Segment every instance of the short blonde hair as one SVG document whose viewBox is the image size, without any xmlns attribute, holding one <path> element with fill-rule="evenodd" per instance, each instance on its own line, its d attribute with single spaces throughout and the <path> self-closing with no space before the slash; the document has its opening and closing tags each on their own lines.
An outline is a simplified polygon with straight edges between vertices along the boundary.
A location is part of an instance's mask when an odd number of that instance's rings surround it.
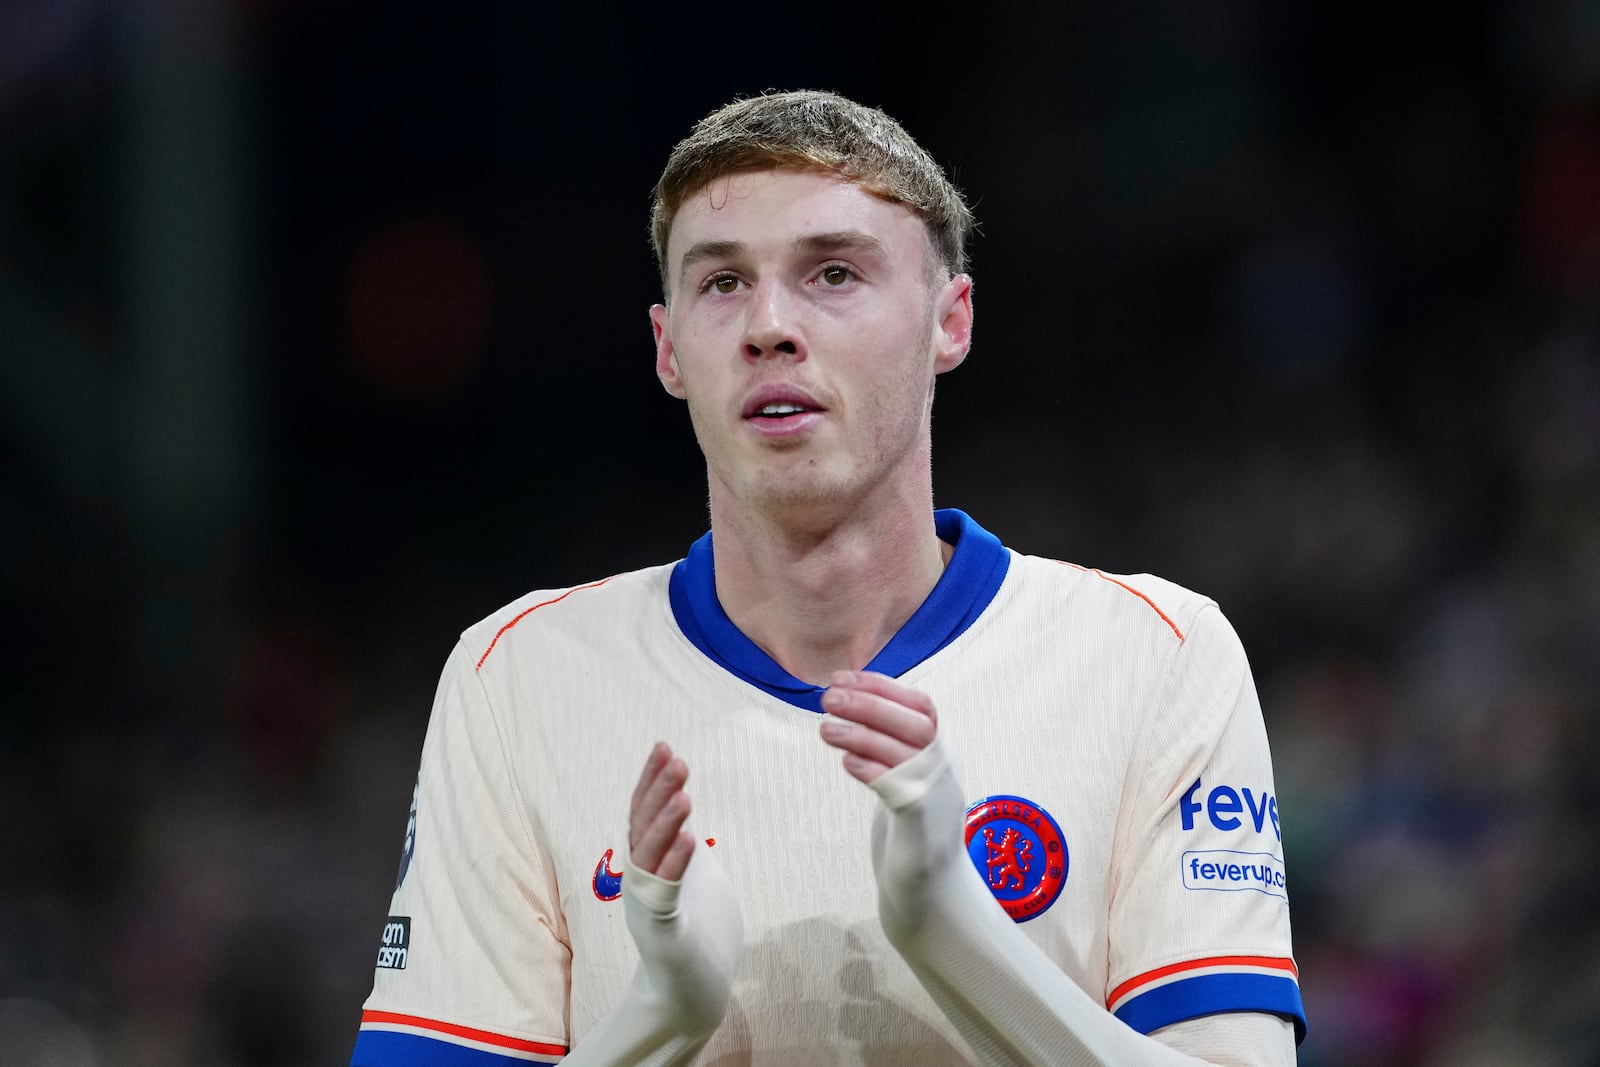
<svg viewBox="0 0 1600 1067">
<path fill-rule="evenodd" d="M 879 109 L 866 107 L 831 92 L 805 90 L 756 96 L 733 102 L 705 116 L 673 150 L 656 187 L 651 215 L 651 239 L 664 290 L 670 296 L 667 244 L 673 219 L 687 198 L 716 179 L 732 173 L 786 167 L 831 172 L 877 196 L 909 206 L 923 219 L 935 258 L 947 276 L 967 269 L 966 242 L 973 227 L 973 216 L 963 196 L 928 153 L 893 119 Z"/>
</svg>

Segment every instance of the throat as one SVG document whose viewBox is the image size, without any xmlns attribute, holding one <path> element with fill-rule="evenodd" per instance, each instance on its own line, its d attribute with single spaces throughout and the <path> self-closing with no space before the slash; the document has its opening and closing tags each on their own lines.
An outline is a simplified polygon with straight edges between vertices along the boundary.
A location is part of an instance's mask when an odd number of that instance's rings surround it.
<svg viewBox="0 0 1600 1067">
<path fill-rule="evenodd" d="M 732 623 L 791 675 L 812 685 L 825 686 L 834 671 L 866 668 L 917 611 L 937 583 L 953 550 L 933 536 L 910 558 L 870 546 L 809 552 L 778 567 L 746 567 L 736 558 L 726 559 L 720 540 L 716 557 L 717 596 Z"/>
</svg>

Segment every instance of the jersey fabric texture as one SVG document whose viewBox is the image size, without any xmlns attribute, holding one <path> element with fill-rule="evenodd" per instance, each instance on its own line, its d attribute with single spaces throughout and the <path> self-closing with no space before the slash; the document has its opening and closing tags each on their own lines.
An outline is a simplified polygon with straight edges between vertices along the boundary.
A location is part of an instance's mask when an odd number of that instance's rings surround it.
<svg viewBox="0 0 1600 1067">
<path fill-rule="evenodd" d="M 846 774 L 817 732 L 820 690 L 788 674 L 731 623 L 716 598 L 710 533 L 679 562 L 564 590 L 531 593 L 466 631 L 445 665 L 428 729 L 402 865 L 352 1066 L 554 1064 L 620 1001 L 638 962 L 619 900 L 630 792 L 652 743 L 666 739 L 690 767 L 691 828 L 727 870 L 744 915 L 745 947 L 726 1017 L 699 1060 L 707 1064 L 967 1064 L 969 1052 L 881 931 L 868 839 L 878 797 Z M 993 812 L 996 798 L 1049 816 L 1057 889 L 1019 927 L 1069 979 L 1141 1033 L 1218 1012 L 1268 1012 L 1305 1026 L 1291 944 L 1279 816 L 1264 725 L 1242 645 L 1213 602 L 1154 576 L 1123 577 L 1012 552 L 960 511 L 936 512 L 939 537 L 956 547 L 936 589 L 869 666 L 930 694 L 974 812 Z"/>
</svg>

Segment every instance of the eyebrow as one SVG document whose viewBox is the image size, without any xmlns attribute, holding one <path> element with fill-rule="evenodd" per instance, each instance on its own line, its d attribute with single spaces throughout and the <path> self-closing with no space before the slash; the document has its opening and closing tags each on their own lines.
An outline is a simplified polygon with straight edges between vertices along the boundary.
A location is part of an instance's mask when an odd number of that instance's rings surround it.
<svg viewBox="0 0 1600 1067">
<path fill-rule="evenodd" d="M 796 249 L 815 253 L 845 251 L 850 251 L 881 255 L 885 255 L 886 251 L 881 241 L 869 234 L 858 230 L 845 230 L 806 236 L 799 239 L 795 242 Z"/>
<path fill-rule="evenodd" d="M 697 263 L 709 259 L 726 259 L 735 257 L 744 251 L 746 246 L 742 242 L 732 241 L 708 241 L 695 244 L 685 252 L 680 264 L 679 283 L 684 282 L 690 268 Z"/>
<path fill-rule="evenodd" d="M 860 230 L 842 230 L 802 236 L 793 242 L 793 247 L 798 251 L 815 254 L 844 252 L 848 251 L 883 256 L 887 255 L 885 245 L 875 237 Z M 684 282 L 690 268 L 697 263 L 707 260 L 736 258 L 747 251 L 747 245 L 738 241 L 704 241 L 691 246 L 684 254 L 680 263 L 679 284 Z"/>
</svg>

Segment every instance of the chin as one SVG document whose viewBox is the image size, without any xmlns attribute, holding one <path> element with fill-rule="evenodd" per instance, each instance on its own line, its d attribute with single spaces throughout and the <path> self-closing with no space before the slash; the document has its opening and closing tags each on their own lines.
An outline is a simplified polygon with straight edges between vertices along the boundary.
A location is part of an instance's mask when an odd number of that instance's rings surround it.
<svg viewBox="0 0 1600 1067">
<path fill-rule="evenodd" d="M 829 508 L 852 499 L 851 484 L 848 479 L 826 472 L 813 470 L 764 471 L 750 483 L 745 499 L 757 507 L 780 510 Z"/>
</svg>

